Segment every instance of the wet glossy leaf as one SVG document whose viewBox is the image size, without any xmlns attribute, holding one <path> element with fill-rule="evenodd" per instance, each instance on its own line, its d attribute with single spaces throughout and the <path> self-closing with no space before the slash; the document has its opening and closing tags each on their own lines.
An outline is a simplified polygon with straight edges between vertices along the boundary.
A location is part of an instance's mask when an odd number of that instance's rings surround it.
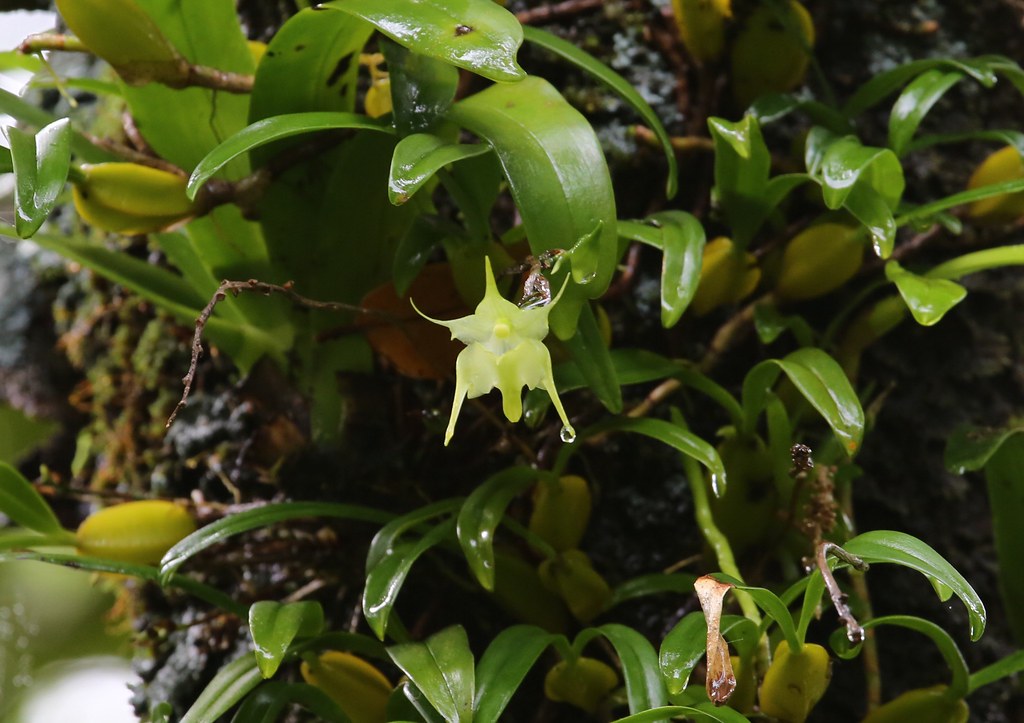
<svg viewBox="0 0 1024 723">
<path fill-rule="evenodd" d="M 888 261 L 885 267 L 886 278 L 895 284 L 901 296 L 906 303 L 916 321 L 923 326 L 930 326 L 940 321 L 945 314 L 967 296 L 966 289 L 953 281 L 920 276 L 904 269 L 895 261 Z"/>
<path fill-rule="evenodd" d="M 0 173 L 8 173 L 13 171 L 13 162 L 10 149 L 2 146 L 0 146 Z"/>
<path fill-rule="evenodd" d="M 393 118 L 396 129 L 401 136 L 428 131 L 440 123 L 453 102 L 457 90 L 459 73 L 456 67 L 430 57 L 414 52 L 401 45 L 383 39 L 379 44 L 387 62 L 393 110 Z"/>
<path fill-rule="evenodd" d="M 8 517 L 12 522 L 25 528 L 39 533 L 66 536 L 68 541 L 73 545 L 74 535 L 63 528 L 50 507 L 33 485 L 12 466 L 4 462 L 0 462 L 0 512 Z"/>
<path fill-rule="evenodd" d="M 71 152 L 71 129 L 69 119 L 60 119 L 46 126 L 33 136 L 15 127 L 8 128 L 14 180 L 15 227 L 19 238 L 28 238 L 36 232 L 55 207 L 68 176 Z"/>
<path fill-rule="evenodd" d="M 774 304 L 768 302 L 756 304 L 754 311 L 754 325 L 759 338 L 764 344 L 771 344 L 785 331 L 790 331 L 801 346 L 811 346 L 814 338 L 814 331 L 803 317 L 796 315 L 783 315 Z"/>
<path fill-rule="evenodd" d="M 511 500 L 531 487 L 544 473 L 527 467 L 513 467 L 501 471 L 490 477 L 473 491 L 462 506 L 458 515 L 457 530 L 458 539 L 470 568 L 476 578 L 485 589 L 493 591 L 495 580 L 494 538 L 497 529 Z"/>
<path fill-rule="evenodd" d="M 780 631 L 792 650 L 798 650 L 802 647 L 803 642 L 798 635 L 796 626 L 792 615 L 783 601 L 771 591 L 764 588 L 748 586 L 741 583 L 736 579 L 722 573 L 715 573 L 713 577 L 726 581 L 733 585 L 735 590 L 747 593 L 759 608 L 779 626 Z"/>
<path fill-rule="evenodd" d="M 620 584 L 613 589 L 612 596 L 605 609 L 611 608 L 626 601 L 657 594 L 670 593 L 685 595 L 691 593 L 696 576 L 688 573 L 653 573 L 634 578 Z"/>
<path fill-rule="evenodd" d="M 423 642 L 397 645 L 388 648 L 388 652 L 395 664 L 409 677 L 430 703 L 448 723 L 472 723 L 475 686 L 474 658 L 464 629 L 460 626 L 452 626 L 433 635 Z"/>
<path fill-rule="evenodd" d="M 766 360 L 753 367 L 746 376 L 743 387 L 743 407 L 747 425 L 751 427 L 769 400 L 767 394 L 780 372 L 784 372 L 804 397 L 822 416 L 832 429 L 847 454 L 854 455 L 860 448 L 865 422 L 864 413 L 859 400 L 843 370 L 835 360 L 820 349 L 806 348 L 795 351 L 782 359 Z"/>
<path fill-rule="evenodd" d="M 617 719 L 612 723 L 652 723 L 682 716 L 695 721 L 709 721 L 713 723 L 748 723 L 748 719 L 740 713 L 728 707 L 718 707 L 709 702 L 695 706 L 671 705 L 654 708 L 640 713 Z"/>
<path fill-rule="evenodd" d="M 523 26 L 523 32 L 526 40 L 542 47 L 557 55 L 583 70 L 615 92 L 635 110 L 654 133 L 662 147 L 668 167 L 668 177 L 666 181 L 666 196 L 673 199 L 678 189 L 678 173 L 675 153 L 668 133 L 655 112 L 632 85 L 611 68 L 576 46 L 549 32 L 533 26 Z"/>
<path fill-rule="evenodd" d="M 576 334 L 564 342 L 577 369 L 589 387 L 609 412 L 614 414 L 622 411 L 621 387 L 615 373 L 608 349 L 605 345 L 592 308 L 588 304 L 581 307 L 577 321 Z M 558 308 L 557 304 L 551 315 L 553 325 L 554 315 Z"/>
<path fill-rule="evenodd" d="M 249 609 L 249 628 L 254 643 L 257 665 L 263 678 L 271 678 L 279 667 L 292 641 L 299 637 L 308 637 L 318 634 L 323 629 L 324 621 L 323 610 L 320 603 L 307 601 L 285 604 L 274 601 L 261 601 L 253 604 Z"/>
<path fill-rule="evenodd" d="M 441 542 L 454 531 L 455 519 L 449 519 L 436 526 L 415 543 L 401 543 L 390 548 L 375 566 L 367 572 L 362 602 L 364 615 L 370 627 L 379 638 L 383 639 L 387 629 L 390 614 L 399 593 L 414 563 L 424 553 Z"/>
<path fill-rule="evenodd" d="M 702 612 L 694 612 L 686 615 L 664 638 L 659 653 L 659 665 L 671 697 L 677 695 L 685 689 L 690 676 L 699 662 L 706 655 L 706 620 Z M 757 627 L 750 619 L 734 615 L 723 615 L 721 619 L 720 634 L 739 651 L 748 650 L 756 644 L 759 637 Z"/>
<path fill-rule="evenodd" d="M 345 112 L 308 112 L 279 115 L 253 123 L 232 136 L 212 150 L 197 164 L 190 178 L 187 191 L 190 198 L 194 198 L 203 184 L 233 159 L 253 149 L 281 139 L 316 131 L 347 129 L 371 130 L 383 133 L 394 133 L 391 129 L 379 121 L 360 114 Z"/>
<path fill-rule="evenodd" d="M 984 605 L 972 587 L 955 568 L 932 548 L 920 540 L 903 532 L 884 530 L 876 530 L 858 535 L 843 545 L 845 550 L 870 564 L 881 563 L 894 563 L 916 570 L 926 576 L 932 584 L 941 600 L 945 601 L 955 594 L 964 602 L 970 619 L 971 639 L 978 640 L 984 632 L 987 616 Z"/>
<path fill-rule="evenodd" d="M 1023 157 L 1024 155 L 1024 133 L 1010 129 L 986 129 L 962 133 L 950 133 L 922 135 L 911 141 L 906 148 L 907 153 L 936 145 L 958 143 L 974 141 L 992 141 L 1004 145 L 1014 146 Z"/>
<path fill-rule="evenodd" d="M 920 123 L 934 105 L 944 94 L 964 77 L 963 73 L 958 71 L 946 72 L 936 69 L 924 72 L 907 85 L 892 108 L 889 119 L 889 145 L 898 156 L 904 155 Z"/>
<path fill-rule="evenodd" d="M 1008 427 L 995 429 L 978 429 L 967 426 L 958 427 L 947 440 L 944 462 L 947 469 L 956 474 L 962 474 L 967 471 L 977 471 L 986 466 L 993 456 L 1010 437 L 1024 432 L 1024 425 L 1012 425 Z"/>
<path fill-rule="evenodd" d="M 214 723 L 237 703 L 259 685 L 262 679 L 254 657 L 247 654 L 243 655 L 222 667 L 191 706 L 181 719 L 179 723 Z"/>
<path fill-rule="evenodd" d="M 167 552 L 161 562 L 160 571 L 164 578 L 172 574 L 188 559 L 211 546 L 240 533 L 272 525 L 276 523 L 296 519 L 315 517 L 326 517 L 384 524 L 392 519 L 392 515 L 368 507 L 321 502 L 288 502 L 267 504 L 222 518 L 200 529 L 177 544 Z"/>
<path fill-rule="evenodd" d="M 853 136 L 836 136 L 822 127 L 814 127 L 806 139 L 805 160 L 808 173 L 822 185 L 822 194 L 826 206 L 831 209 L 844 208 L 868 228 L 877 254 L 884 259 L 892 252 L 897 224 L 892 214 L 902 196 L 905 183 L 899 160 L 891 150 L 864 146 Z"/>
<path fill-rule="evenodd" d="M 518 625 L 503 630 L 491 641 L 477 666 L 475 675 L 476 687 L 473 723 L 497 723 L 507 704 L 539 657 L 557 637 L 536 626 Z"/>
<path fill-rule="evenodd" d="M 755 117 L 762 126 L 766 125 L 782 118 L 797 110 L 805 115 L 816 125 L 824 126 L 834 133 L 842 135 L 855 132 L 853 128 L 846 117 L 835 109 L 821 102 L 810 100 L 790 94 L 776 93 L 761 94 L 746 112 Z"/>
<path fill-rule="evenodd" d="M 412 4 L 400 0 L 336 0 L 319 6 L 352 14 L 372 24 L 391 39 L 417 53 L 439 59 L 496 81 L 521 81 L 526 75 L 516 61 L 516 55 L 523 38 L 522 27 L 513 14 L 489 0 L 429 0 Z"/>
<path fill-rule="evenodd" d="M 667 702 L 667 694 L 658 664 L 658 656 L 648 640 L 638 632 L 626 626 L 612 623 L 601 626 L 598 630 L 607 638 L 618 655 L 625 681 L 630 713 L 637 713 L 663 705 Z"/>
<path fill-rule="evenodd" d="M 922 222 L 950 208 L 1000 195 L 1016 193 L 1024 190 L 1024 178 L 985 186 L 954 194 L 935 201 L 920 205 L 897 216 L 895 220 L 898 227 L 911 223 L 917 223 Z"/>
<path fill-rule="evenodd" d="M 276 681 L 262 684 L 248 695 L 233 718 L 231 723 L 276 723 L 286 708 L 293 705 L 300 705 L 326 723 L 351 723 L 351 719 L 322 691 L 311 685 L 300 683 L 287 683 Z"/>
<path fill-rule="evenodd" d="M 1020 672 L 1024 669 L 1024 650 L 1018 650 L 1002 659 L 971 674 L 968 681 L 968 694 L 979 688 Z"/>
<path fill-rule="evenodd" d="M 1006 439 L 985 465 L 985 471 L 999 571 L 999 585 L 1008 621 L 1014 636 L 1019 644 L 1024 644 L 1024 527 L 1020 524 L 1024 516 L 1024 438 L 1019 434 L 1014 434 Z"/>
<path fill-rule="evenodd" d="M 449 114 L 451 120 L 489 142 L 498 154 L 535 256 L 549 249 L 573 250 L 570 263 L 573 281 L 550 316 L 551 327 L 557 337 L 564 340 L 574 335 L 579 311 L 588 298 L 597 298 L 607 289 L 617 263 L 617 235 L 615 231 L 615 206 L 609 173 L 599 143 L 590 124 L 548 82 L 532 76 L 520 83 L 496 85 L 455 104 Z M 566 275 L 563 271 L 551 280 L 552 289 L 559 289 Z"/>
<path fill-rule="evenodd" d="M 452 163 L 468 158 L 491 152 L 490 146 L 483 144 L 467 144 L 451 143 L 435 135 L 424 133 L 418 133 L 404 137 L 397 145 L 391 163 L 388 193 L 391 203 L 397 205 L 403 204 L 442 168 Z"/>
<path fill-rule="evenodd" d="M 918 75 L 933 69 L 961 72 L 973 78 L 986 87 L 991 87 L 996 83 L 997 77 L 992 65 L 986 57 L 973 59 L 959 60 L 948 58 L 936 58 L 911 61 L 879 74 L 860 86 L 843 107 L 843 114 L 849 118 L 859 114 L 876 104 Z"/>
<path fill-rule="evenodd" d="M 365 566 L 366 570 L 370 571 L 389 555 L 391 550 L 402 536 L 411 530 L 430 520 L 446 515 L 462 506 L 463 502 L 462 498 L 455 498 L 432 503 L 416 509 L 391 521 L 379 530 L 370 543 Z"/>
</svg>

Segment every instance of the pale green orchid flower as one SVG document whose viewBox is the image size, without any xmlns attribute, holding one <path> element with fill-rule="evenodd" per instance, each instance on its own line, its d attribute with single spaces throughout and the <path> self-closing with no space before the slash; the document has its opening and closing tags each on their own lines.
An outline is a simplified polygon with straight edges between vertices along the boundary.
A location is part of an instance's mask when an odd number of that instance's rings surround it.
<svg viewBox="0 0 1024 723">
<path fill-rule="evenodd" d="M 472 315 L 448 321 L 434 319 L 425 315 L 413 304 L 419 314 L 431 322 L 447 327 L 453 336 L 467 345 L 456 360 L 456 387 L 452 410 L 444 441 L 446 447 L 453 435 L 458 416 L 465 399 L 479 397 L 496 388 L 501 391 L 505 416 L 512 422 L 518 422 L 522 415 L 522 389 L 524 385 L 531 389 L 538 388 L 547 391 L 564 425 L 563 438 L 575 437 L 575 433 L 558 396 L 554 382 L 550 353 L 542 341 L 548 332 L 548 316 L 564 289 L 547 305 L 524 309 L 503 298 L 497 288 L 489 259 L 485 257 L 486 292 Z"/>
</svg>

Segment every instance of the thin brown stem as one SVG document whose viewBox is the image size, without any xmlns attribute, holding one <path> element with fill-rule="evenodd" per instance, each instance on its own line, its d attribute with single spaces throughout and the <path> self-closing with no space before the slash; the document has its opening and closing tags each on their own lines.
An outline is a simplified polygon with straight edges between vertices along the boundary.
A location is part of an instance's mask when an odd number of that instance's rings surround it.
<svg viewBox="0 0 1024 723">
<path fill-rule="evenodd" d="M 92 145 L 127 161 L 137 164 L 161 170 L 181 176 L 186 177 L 187 173 L 179 167 L 165 160 L 135 149 L 125 144 L 106 138 L 96 136 L 82 131 L 81 135 Z"/>
<path fill-rule="evenodd" d="M 549 22 L 565 17 L 575 15 L 582 12 L 599 8 L 605 4 L 605 0 L 566 0 L 553 5 L 543 6 L 522 11 L 515 15 L 521 24 L 533 24 Z"/>
<path fill-rule="evenodd" d="M 863 642 L 865 638 L 865 632 L 854 616 L 846 601 L 847 597 L 840 588 L 826 560 L 829 554 L 850 565 L 855 569 L 862 572 L 868 570 L 868 565 L 861 559 L 847 552 L 839 546 L 829 541 L 822 541 L 817 547 L 815 560 L 817 567 L 821 574 L 840 621 L 846 626 L 848 640 L 855 645 Z"/>
<path fill-rule="evenodd" d="M 76 37 L 58 33 L 39 33 L 27 37 L 17 48 L 18 52 L 25 54 L 36 54 L 45 51 L 60 51 L 89 53 L 89 49 Z"/>
<path fill-rule="evenodd" d="M 252 92 L 254 76 L 226 71 L 199 65 L 189 65 L 187 78 L 183 86 L 195 86 L 237 94 L 248 94 Z"/>
</svg>

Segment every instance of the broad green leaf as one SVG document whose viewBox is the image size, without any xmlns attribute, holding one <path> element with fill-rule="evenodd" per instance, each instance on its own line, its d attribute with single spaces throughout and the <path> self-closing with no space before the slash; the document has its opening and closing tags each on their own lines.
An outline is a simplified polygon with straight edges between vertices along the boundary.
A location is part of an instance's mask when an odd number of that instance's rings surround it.
<svg viewBox="0 0 1024 723">
<path fill-rule="evenodd" d="M 615 229 L 615 205 L 609 172 L 594 131 L 584 117 L 567 103 L 555 88 L 543 79 L 530 77 L 520 83 L 496 85 L 455 104 L 448 115 L 451 120 L 489 142 L 498 154 L 535 256 L 551 249 L 571 250 L 571 271 L 573 280 L 550 315 L 551 330 L 564 341 L 575 334 L 577 317 L 586 299 L 603 295 L 612 277 L 617 263 L 617 241 Z M 563 271 L 551 280 L 552 289 L 559 289 L 566 275 Z"/>
<path fill-rule="evenodd" d="M 984 57 L 971 60 L 958 60 L 950 58 L 935 58 L 913 61 L 900 65 L 888 71 L 878 74 L 862 85 L 858 89 L 848 100 L 842 110 L 843 114 L 850 119 L 883 100 L 889 95 L 920 74 L 933 69 L 959 71 L 973 78 L 986 87 L 992 87 L 997 81 L 996 73 Z"/>
<path fill-rule="evenodd" d="M 898 157 L 904 155 L 919 125 L 934 105 L 951 88 L 965 76 L 959 71 L 945 72 L 934 68 L 921 74 L 905 88 L 892 108 L 889 119 L 889 145 Z"/>
<path fill-rule="evenodd" d="M 667 634 L 662 643 L 659 654 L 659 666 L 666 683 L 668 693 L 673 697 L 684 690 L 693 670 L 706 653 L 706 642 L 707 626 L 705 617 L 699 610 L 688 614 Z M 725 615 L 721 617 L 720 634 L 739 651 L 749 650 L 757 644 L 759 635 L 756 624 L 743 616 Z"/>
<path fill-rule="evenodd" d="M 379 530 L 371 542 L 367 555 L 365 567 L 367 571 L 375 567 L 388 555 L 390 550 L 397 544 L 400 537 L 409 531 L 430 520 L 449 514 L 463 505 L 463 498 L 454 498 L 440 501 L 423 506 L 392 520 Z"/>
<path fill-rule="evenodd" d="M 898 262 L 891 260 L 886 263 L 885 271 L 886 278 L 895 284 L 901 296 L 906 303 L 916 321 L 923 326 L 930 326 L 936 323 L 951 309 L 966 297 L 966 289 L 953 281 L 916 275 L 902 268 Z"/>
<path fill-rule="evenodd" d="M 413 52 L 404 46 L 383 40 L 379 44 L 387 62 L 393 110 L 392 114 L 395 126 L 400 136 L 429 131 L 441 122 L 454 100 L 458 85 L 459 75 L 457 68 L 429 56 Z"/>
<path fill-rule="evenodd" d="M 400 205 L 406 202 L 429 180 L 443 167 L 460 160 L 490 152 L 491 148 L 487 145 L 450 143 L 435 135 L 424 133 L 419 133 L 404 137 L 397 145 L 392 158 L 390 176 L 388 184 L 388 196 L 392 204 Z"/>
<path fill-rule="evenodd" d="M 438 176 L 444 187 L 463 215 L 465 230 L 471 239 L 488 245 L 492 241 L 491 220 L 491 212 L 502 190 L 504 179 L 501 164 L 495 154 L 485 154 L 467 159 L 455 165 L 449 170 L 440 172 Z"/>
<path fill-rule="evenodd" d="M 383 639 L 386 632 L 391 611 L 397 599 L 398 594 L 413 565 L 421 555 L 444 540 L 454 530 L 455 520 L 449 519 L 437 525 L 419 540 L 414 543 L 402 543 L 391 548 L 372 570 L 368 570 L 362 600 L 364 615 L 370 627 L 379 638 Z"/>
<path fill-rule="evenodd" d="M 699 280 L 706 237 L 703 227 L 697 219 L 688 213 L 677 211 L 668 211 L 653 215 L 648 221 L 655 227 L 650 229 L 656 233 L 641 232 L 634 235 L 630 232 L 642 224 L 618 223 L 618 231 L 620 237 L 636 240 L 659 249 L 663 254 L 661 278 L 661 319 L 663 327 L 670 328 L 677 323 L 695 294 Z"/>
<path fill-rule="evenodd" d="M 730 122 L 720 118 L 711 118 L 708 122 L 715 149 L 714 180 L 714 199 L 721 209 L 726 223 L 732 232 L 732 240 L 743 249 L 747 246 L 771 211 L 764 203 L 764 193 L 770 173 L 770 155 L 762 137 L 759 124 L 753 116 L 747 115 L 739 122 Z"/>
<path fill-rule="evenodd" d="M 75 537 L 63 528 L 50 507 L 32 484 L 13 467 L 5 462 L 0 462 L 0 511 L 18 525 L 32 531 L 49 535 L 66 535 L 72 544 Z"/>
<path fill-rule="evenodd" d="M 605 345 L 593 311 L 588 303 L 581 307 L 577 321 L 576 334 L 564 342 L 577 369 L 589 387 L 609 412 L 616 414 L 622 411 L 622 402 L 621 387 L 615 373 L 608 349 Z M 557 308 L 564 302 L 560 301 L 552 313 L 552 318 Z"/>
<path fill-rule="evenodd" d="M 288 683 L 274 681 L 259 685 L 254 691 L 247 696 L 232 719 L 232 723 L 276 723 L 285 709 L 292 705 L 299 705 L 315 715 L 325 723 L 353 723 L 350 719 L 327 694 L 314 686 L 302 683 Z"/>
<path fill-rule="evenodd" d="M 255 654 L 258 667 L 263 678 L 271 678 L 276 672 L 293 640 L 298 637 L 308 637 L 318 634 L 323 629 L 324 621 L 323 610 L 319 602 L 306 601 L 284 604 L 274 601 L 259 601 L 250 606 L 248 619 L 250 631 L 255 647 Z"/>
<path fill-rule="evenodd" d="M 979 429 L 968 426 L 958 427 L 948 439 L 945 453 L 944 462 L 947 469 L 956 474 L 963 474 L 968 471 L 976 471 L 985 467 L 1006 441 L 1013 436 L 1024 432 L 1024 424 L 1017 422 L 1006 427 L 994 429 Z"/>
<path fill-rule="evenodd" d="M 54 209 L 69 173 L 71 149 L 71 131 L 69 119 L 60 119 L 46 126 L 33 136 L 12 126 L 8 130 L 13 171 L 15 179 L 14 199 L 15 205 L 15 227 L 19 238 L 28 238 L 35 233 Z"/>
<path fill-rule="evenodd" d="M 57 116 L 27 102 L 17 95 L 0 88 L 0 114 L 10 115 L 22 124 L 35 128 L 41 128 L 59 120 Z M 107 152 L 100 149 L 90 143 L 77 131 L 72 131 L 71 147 L 74 153 L 80 160 L 91 163 L 96 163 L 112 160 L 112 156 Z"/>
<path fill-rule="evenodd" d="M 9 173 L 13 171 L 13 162 L 10 149 L 2 146 L 0 146 L 0 173 Z"/>
<path fill-rule="evenodd" d="M 189 180 L 187 191 L 190 198 L 194 198 L 203 184 L 233 159 L 253 149 L 274 141 L 314 131 L 349 129 L 371 130 L 384 133 L 394 133 L 384 123 L 360 114 L 345 112 L 306 112 L 280 115 L 253 123 L 232 136 L 212 150 L 196 165 Z"/>
<path fill-rule="evenodd" d="M 249 95 L 221 92 L 202 88 L 172 89 L 157 83 L 150 83 L 143 86 L 125 86 L 123 92 L 140 133 L 159 156 L 186 170 L 194 167 L 212 148 L 244 127 L 247 118 Z M 207 0 L 137 0 L 138 4 L 150 15 L 168 41 L 191 62 L 224 71 L 246 74 L 253 72 L 253 61 L 233 3 Z M 231 166 L 228 174 L 232 179 L 248 173 L 248 164 L 242 158 Z"/>
<path fill-rule="evenodd" d="M 531 668 L 556 637 L 542 629 L 532 625 L 517 625 L 501 631 L 489 644 L 477 666 L 475 675 L 476 687 L 473 723 L 497 723 L 507 704 Z"/>
<path fill-rule="evenodd" d="M 244 653 L 242 656 L 223 666 L 217 673 L 181 719 L 179 723 L 215 723 L 235 705 L 259 685 L 262 679 L 254 657 Z"/>
<path fill-rule="evenodd" d="M 530 26 L 523 26 L 523 32 L 526 40 L 548 50 L 586 72 L 609 88 L 629 104 L 652 130 L 662 146 L 668 168 L 668 176 L 666 182 L 666 196 L 671 199 L 676 195 L 678 188 L 678 171 L 676 158 L 669 134 L 652 108 L 632 85 L 611 68 L 576 46 L 545 30 Z"/>
<path fill-rule="evenodd" d="M 682 595 L 691 594 L 696 576 L 688 573 L 652 573 L 634 578 L 620 584 L 613 589 L 612 596 L 605 609 L 609 609 L 627 601 L 646 596 L 664 593 L 672 593 Z"/>
<path fill-rule="evenodd" d="M 972 587 L 953 566 L 927 544 L 912 536 L 899 531 L 877 530 L 858 535 L 842 545 L 846 551 L 870 564 L 881 563 L 895 563 L 918 571 L 928 578 L 942 601 L 948 600 L 955 593 L 966 606 L 970 620 L 971 640 L 977 640 L 984 633 L 987 618 L 984 605 Z"/>
<path fill-rule="evenodd" d="M 423 642 L 397 645 L 388 648 L 388 652 L 394 662 L 412 681 L 448 723 L 472 723 L 475 686 L 474 658 L 464 629 L 460 626 L 452 626 L 433 635 Z"/>
<path fill-rule="evenodd" d="M 822 127 L 814 127 L 808 135 L 805 150 L 805 161 L 809 175 L 821 184 L 823 200 L 829 209 L 845 208 L 870 231 L 875 252 L 884 259 L 892 252 L 897 224 L 893 217 L 893 212 L 902 196 L 905 184 L 902 168 L 893 150 L 863 146 L 855 136 L 837 136 Z"/>
<path fill-rule="evenodd" d="M 289 520 L 316 517 L 326 517 L 383 524 L 391 521 L 392 515 L 370 508 L 360 506 L 321 502 L 286 502 L 268 504 L 225 517 L 203 527 L 179 542 L 166 553 L 161 561 L 160 572 L 163 577 L 171 575 L 187 560 L 203 550 L 238 534 Z"/>
<path fill-rule="evenodd" d="M 639 713 L 616 719 L 612 723 L 653 723 L 683 716 L 696 721 L 709 721 L 713 723 L 749 723 L 748 718 L 737 711 L 725 706 L 717 707 L 709 702 L 698 707 L 691 706 L 677 705 L 662 706 Z"/>
<path fill-rule="evenodd" d="M 1024 669 L 1024 650 L 1018 650 L 1002 659 L 971 674 L 968 680 L 968 695 L 979 688 L 1020 672 Z"/>
<path fill-rule="evenodd" d="M 1009 625 L 1018 644 L 1024 644 L 1024 526 L 1020 523 L 1024 517 L 1024 435 L 1014 434 L 1007 438 L 987 462 L 985 471 L 999 573 L 999 584 Z"/>
<path fill-rule="evenodd" d="M 95 572 L 113 573 L 141 579 L 149 582 L 158 583 L 162 581 L 160 570 L 156 567 L 74 554 L 64 554 L 29 551 L 19 551 L 0 554 L 0 562 L 20 560 L 29 560 Z M 235 601 L 233 597 L 194 579 L 181 575 L 171 575 L 163 584 L 177 588 L 219 609 L 242 618 L 247 614 L 247 607 Z"/>
<path fill-rule="evenodd" d="M 495 532 L 511 500 L 526 490 L 543 476 L 544 472 L 524 467 L 511 467 L 494 474 L 472 492 L 461 507 L 457 521 L 457 536 L 471 571 L 482 586 L 488 590 L 494 590 L 495 576 L 494 542 Z"/>
<path fill-rule="evenodd" d="M 781 359 L 766 360 L 756 365 L 747 373 L 743 386 L 743 407 L 747 427 L 751 429 L 768 400 L 768 393 L 780 373 L 784 373 L 805 398 L 821 415 L 830 426 L 847 455 L 853 456 L 860 448 L 865 422 L 864 413 L 857 396 L 840 365 L 824 351 L 814 348 L 804 348 L 796 351 Z"/>
<path fill-rule="evenodd" d="M 399 0 L 335 0 L 319 6 L 349 13 L 370 23 L 386 36 L 417 53 L 438 59 L 473 72 L 492 80 L 505 82 L 522 80 L 526 75 L 516 61 L 516 54 L 523 38 L 522 26 L 510 12 L 489 0 L 429 0 L 413 3 Z"/>
<path fill-rule="evenodd" d="M 659 667 L 657 654 L 646 638 L 633 629 L 621 624 L 610 623 L 597 628 L 612 645 L 618 655 L 625 683 L 630 713 L 635 713 L 665 705 L 667 701 L 667 693 Z"/>
<path fill-rule="evenodd" d="M 934 623 L 921 618 L 903 615 L 892 615 L 872 619 L 864 623 L 862 627 L 866 630 L 887 625 L 896 626 L 916 631 L 930 638 L 939 650 L 950 669 L 952 677 L 949 687 L 949 694 L 955 698 L 962 698 L 967 695 L 969 686 L 967 665 L 959 649 L 949 633 Z M 833 649 L 841 658 L 849 659 L 860 653 L 861 645 L 851 645 L 843 629 L 837 629 L 830 638 L 830 643 Z"/>
</svg>

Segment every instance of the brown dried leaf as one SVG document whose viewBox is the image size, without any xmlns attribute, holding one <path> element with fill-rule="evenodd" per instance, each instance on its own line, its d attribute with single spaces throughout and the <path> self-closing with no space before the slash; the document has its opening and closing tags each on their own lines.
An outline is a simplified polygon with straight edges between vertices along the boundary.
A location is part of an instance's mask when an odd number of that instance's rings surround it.
<svg viewBox="0 0 1024 723">
<path fill-rule="evenodd" d="M 720 631 L 723 602 L 724 596 L 733 585 L 721 582 L 710 576 L 703 576 L 695 581 L 694 585 L 703 612 L 707 622 L 706 656 L 707 662 L 706 689 L 709 699 L 717 705 L 725 704 L 736 688 L 737 680 L 732 667 L 728 646 Z"/>
</svg>

